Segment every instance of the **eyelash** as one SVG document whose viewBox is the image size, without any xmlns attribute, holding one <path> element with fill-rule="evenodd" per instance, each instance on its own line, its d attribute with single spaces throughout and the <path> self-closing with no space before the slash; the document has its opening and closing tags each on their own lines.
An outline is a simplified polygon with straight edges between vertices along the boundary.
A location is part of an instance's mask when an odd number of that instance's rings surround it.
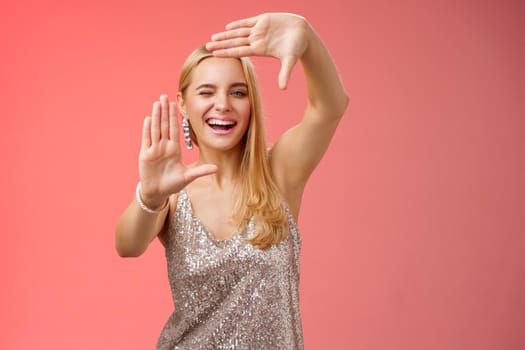
<svg viewBox="0 0 525 350">
<path fill-rule="evenodd" d="M 246 97 L 248 95 L 247 92 L 239 90 L 236 90 L 232 92 L 232 96 L 233 95 L 236 97 Z"/>
<path fill-rule="evenodd" d="M 240 90 L 235 90 L 230 93 L 235 97 L 239 97 L 240 98 L 245 97 L 249 94 L 247 92 Z M 209 96 L 213 94 L 213 92 L 204 90 L 205 91 L 200 91 L 198 94 L 202 96 Z"/>
</svg>

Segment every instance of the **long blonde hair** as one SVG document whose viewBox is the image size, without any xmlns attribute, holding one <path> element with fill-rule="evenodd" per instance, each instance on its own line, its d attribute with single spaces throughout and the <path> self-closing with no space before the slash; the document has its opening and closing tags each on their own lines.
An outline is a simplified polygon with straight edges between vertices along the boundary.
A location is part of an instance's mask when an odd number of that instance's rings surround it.
<svg viewBox="0 0 525 350">
<path fill-rule="evenodd" d="M 253 245 L 259 248 L 264 249 L 278 243 L 287 237 L 288 233 L 287 219 L 280 192 L 272 176 L 269 165 L 265 134 L 261 100 L 255 71 L 252 62 L 246 57 L 240 57 L 240 61 L 248 87 L 248 92 L 251 109 L 251 115 L 248 128 L 242 142 L 243 152 L 239 173 L 240 191 L 235 204 L 233 220 L 242 230 L 246 227 L 253 216 L 256 226 L 256 234 L 248 241 Z M 213 57 L 213 54 L 204 47 L 199 47 L 189 55 L 183 65 L 179 79 L 179 91 L 184 96 L 185 91 L 190 84 L 192 70 L 206 58 Z M 193 142 L 198 145 L 198 142 L 192 130 L 189 131 Z"/>
</svg>

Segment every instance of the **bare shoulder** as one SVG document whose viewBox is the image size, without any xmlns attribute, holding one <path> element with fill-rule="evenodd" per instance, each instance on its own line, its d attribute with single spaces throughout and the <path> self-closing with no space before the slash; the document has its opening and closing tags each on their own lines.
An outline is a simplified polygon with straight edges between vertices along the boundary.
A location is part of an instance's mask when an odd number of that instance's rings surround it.
<svg viewBox="0 0 525 350">
<path fill-rule="evenodd" d="M 268 159 L 270 166 L 272 177 L 296 221 L 298 220 L 304 188 L 304 183 L 291 181 L 287 178 L 283 168 L 279 161 L 275 161 L 273 147 L 268 149 Z"/>
<path fill-rule="evenodd" d="M 172 194 L 169 198 L 169 210 L 164 224 L 161 230 L 158 235 L 158 238 L 164 247 L 166 247 L 167 240 L 168 236 L 168 231 L 169 225 L 174 219 L 175 214 L 176 212 L 178 197 L 178 193 L 176 194 Z"/>
<path fill-rule="evenodd" d="M 179 194 L 177 193 L 170 195 L 169 200 L 169 211 L 167 217 L 167 223 L 172 221 L 174 217 L 176 211 Z"/>
</svg>

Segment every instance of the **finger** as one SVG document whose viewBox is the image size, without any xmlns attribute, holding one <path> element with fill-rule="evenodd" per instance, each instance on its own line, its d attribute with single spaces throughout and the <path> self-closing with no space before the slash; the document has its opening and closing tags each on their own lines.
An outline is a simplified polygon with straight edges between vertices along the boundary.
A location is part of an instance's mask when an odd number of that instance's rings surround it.
<svg viewBox="0 0 525 350">
<path fill-rule="evenodd" d="M 228 30 L 234 29 L 242 27 L 250 27 L 254 26 L 257 22 L 258 18 L 258 15 L 254 17 L 237 20 L 227 24 L 225 28 Z"/>
<path fill-rule="evenodd" d="M 142 138 L 141 149 L 144 150 L 148 149 L 151 145 L 151 136 L 150 132 L 151 126 L 151 116 L 150 118 L 149 116 L 144 119 L 143 123 L 142 134 Z"/>
<path fill-rule="evenodd" d="M 283 90 L 286 89 L 292 70 L 297 61 L 297 57 L 293 56 L 285 56 L 285 57 L 281 59 L 281 67 L 280 72 L 278 78 L 278 82 L 279 88 Z"/>
<path fill-rule="evenodd" d="M 214 41 L 218 41 L 225 40 L 233 38 L 242 37 L 248 37 L 251 33 L 251 28 L 240 28 L 238 29 L 225 31 L 225 32 L 216 33 L 211 36 L 211 40 Z"/>
<path fill-rule="evenodd" d="M 241 38 L 236 38 L 210 42 L 206 44 L 206 48 L 210 51 L 232 48 L 236 47 L 249 45 L 250 41 L 248 37 L 239 37 Z"/>
<path fill-rule="evenodd" d="M 153 105 L 152 114 L 151 119 L 152 117 L 151 126 L 151 140 L 152 144 L 154 144 L 158 142 L 160 138 L 160 104 L 157 100 Z"/>
<path fill-rule="evenodd" d="M 161 95 L 160 98 L 161 109 L 160 128 L 160 138 L 168 138 L 169 136 L 169 115 L 168 96 L 166 95 Z"/>
<path fill-rule="evenodd" d="M 253 49 L 249 46 L 240 46 L 238 47 L 230 48 L 213 51 L 213 55 L 217 57 L 238 57 L 253 56 L 255 53 Z"/>
<path fill-rule="evenodd" d="M 177 110 L 176 103 L 173 102 L 169 104 L 169 139 L 175 141 L 179 142 L 179 131 L 178 127 Z"/>
<path fill-rule="evenodd" d="M 212 174 L 216 172 L 217 172 L 217 166 L 212 164 L 204 164 L 195 167 L 189 168 L 185 171 L 184 176 L 187 184 L 188 183 L 189 183 L 200 177 Z"/>
</svg>

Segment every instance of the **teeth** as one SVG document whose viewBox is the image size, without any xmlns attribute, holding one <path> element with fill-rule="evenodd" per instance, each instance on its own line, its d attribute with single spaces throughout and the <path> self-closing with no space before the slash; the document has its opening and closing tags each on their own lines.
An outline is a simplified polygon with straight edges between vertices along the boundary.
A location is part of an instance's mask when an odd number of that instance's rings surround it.
<svg viewBox="0 0 525 350">
<path fill-rule="evenodd" d="M 213 125 L 228 126 L 236 124 L 234 123 L 236 122 L 223 120 L 212 119 L 207 121 L 209 125 Z"/>
</svg>

